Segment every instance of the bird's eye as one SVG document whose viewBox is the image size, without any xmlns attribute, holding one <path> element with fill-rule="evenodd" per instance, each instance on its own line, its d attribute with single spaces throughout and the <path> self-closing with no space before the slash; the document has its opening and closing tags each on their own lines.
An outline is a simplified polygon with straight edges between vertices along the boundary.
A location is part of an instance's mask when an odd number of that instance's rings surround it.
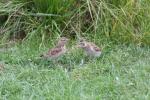
<svg viewBox="0 0 150 100">
<path fill-rule="evenodd" d="M 66 39 L 62 39 L 61 41 L 66 41 Z"/>
<path fill-rule="evenodd" d="M 62 41 L 67 41 L 69 39 L 62 37 L 64 38 L 59 39 Z"/>
<path fill-rule="evenodd" d="M 83 42 L 83 40 L 80 40 L 80 42 Z"/>
<path fill-rule="evenodd" d="M 82 46 L 86 46 L 84 45 L 86 44 L 81 42 L 80 45 Z"/>
</svg>

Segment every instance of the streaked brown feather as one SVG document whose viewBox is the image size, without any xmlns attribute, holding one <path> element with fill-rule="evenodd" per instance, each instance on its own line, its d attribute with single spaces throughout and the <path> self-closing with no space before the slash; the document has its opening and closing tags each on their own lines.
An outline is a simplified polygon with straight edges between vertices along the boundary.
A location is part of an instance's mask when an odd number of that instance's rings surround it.
<svg viewBox="0 0 150 100">
<path fill-rule="evenodd" d="M 90 46 L 96 51 L 101 51 L 101 50 L 97 45 L 93 43 L 89 43 Z"/>
<path fill-rule="evenodd" d="M 62 48 L 54 48 L 48 51 L 48 55 L 55 55 L 62 51 Z"/>
<path fill-rule="evenodd" d="M 66 50 L 65 46 L 69 39 L 68 39 L 65 37 L 61 37 L 56 46 L 54 46 L 56 47 L 51 49 L 46 53 L 41 55 L 40 57 L 51 58 L 56 58 L 62 55 L 66 52 Z"/>
</svg>

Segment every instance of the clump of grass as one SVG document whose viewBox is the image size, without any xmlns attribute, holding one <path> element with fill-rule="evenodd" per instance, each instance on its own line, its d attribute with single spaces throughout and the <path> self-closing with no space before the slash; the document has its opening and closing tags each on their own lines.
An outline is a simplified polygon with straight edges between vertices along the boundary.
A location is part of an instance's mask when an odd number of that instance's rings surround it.
<svg viewBox="0 0 150 100">
<path fill-rule="evenodd" d="M 74 0 L 64 0 L 66 1 L 62 0 L 33 0 L 33 4 L 34 3 L 36 8 L 38 12 L 44 13 L 59 14 L 66 13 L 71 6 L 73 4 Z"/>
<path fill-rule="evenodd" d="M 27 34 L 27 38 L 30 37 L 35 37 L 35 35 L 39 35 L 39 39 L 44 40 L 45 35 L 49 35 L 44 33 L 50 33 L 63 34 L 68 35 L 72 37 L 78 35 L 76 36 L 93 37 L 102 37 L 111 40 L 116 43 L 122 42 L 120 43 L 135 43 L 140 45 L 143 44 L 149 44 L 148 40 L 149 40 L 149 23 L 150 18 L 146 15 L 150 12 L 149 1 L 147 0 L 140 1 L 128 0 L 123 1 L 119 0 L 110 1 L 98 0 L 91 0 L 79 1 L 69 0 L 65 1 L 61 0 L 21 0 L 25 2 L 22 2 L 14 0 L 12 1 L 8 1 L 5 6 L 4 3 L 1 3 L 1 13 L 7 15 L 8 19 L 3 26 L 3 30 L 9 30 L 5 33 L 14 34 L 18 32 Z"/>
</svg>

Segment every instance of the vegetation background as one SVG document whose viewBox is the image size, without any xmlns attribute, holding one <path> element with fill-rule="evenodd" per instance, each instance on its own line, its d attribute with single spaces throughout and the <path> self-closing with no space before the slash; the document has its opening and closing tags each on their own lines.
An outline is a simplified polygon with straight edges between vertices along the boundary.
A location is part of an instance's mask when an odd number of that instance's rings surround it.
<svg viewBox="0 0 150 100">
<path fill-rule="evenodd" d="M 25 99 L 57 99 L 70 99 L 94 100 L 97 99 L 115 99 L 113 100 L 122 99 L 135 99 L 150 100 L 150 90 L 149 86 L 150 82 L 150 8 L 150 0 L 0 0 L 0 99 L 20 100 Z M 39 55 L 55 45 L 55 43 L 60 36 L 65 36 L 69 38 L 71 42 L 67 46 L 71 48 L 71 52 L 67 54 L 60 60 L 61 64 L 52 64 L 52 62 L 36 59 Z M 76 41 L 79 37 L 83 37 L 86 39 L 95 43 L 102 48 L 102 56 L 96 60 L 88 59 L 81 50 L 75 50 Z M 84 60 L 84 64 L 80 65 L 82 60 Z"/>
</svg>

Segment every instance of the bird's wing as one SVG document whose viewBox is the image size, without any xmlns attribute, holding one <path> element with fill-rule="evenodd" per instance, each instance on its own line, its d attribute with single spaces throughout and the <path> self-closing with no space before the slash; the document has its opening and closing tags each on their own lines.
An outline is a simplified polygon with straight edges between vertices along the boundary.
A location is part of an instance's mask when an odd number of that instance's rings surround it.
<svg viewBox="0 0 150 100">
<path fill-rule="evenodd" d="M 52 56 L 60 53 L 61 51 L 62 53 L 62 48 L 52 48 L 54 49 L 50 49 L 47 54 L 47 55 Z"/>
<path fill-rule="evenodd" d="M 90 47 L 95 51 L 101 51 L 101 50 L 98 46 L 93 43 L 89 43 Z"/>
</svg>

